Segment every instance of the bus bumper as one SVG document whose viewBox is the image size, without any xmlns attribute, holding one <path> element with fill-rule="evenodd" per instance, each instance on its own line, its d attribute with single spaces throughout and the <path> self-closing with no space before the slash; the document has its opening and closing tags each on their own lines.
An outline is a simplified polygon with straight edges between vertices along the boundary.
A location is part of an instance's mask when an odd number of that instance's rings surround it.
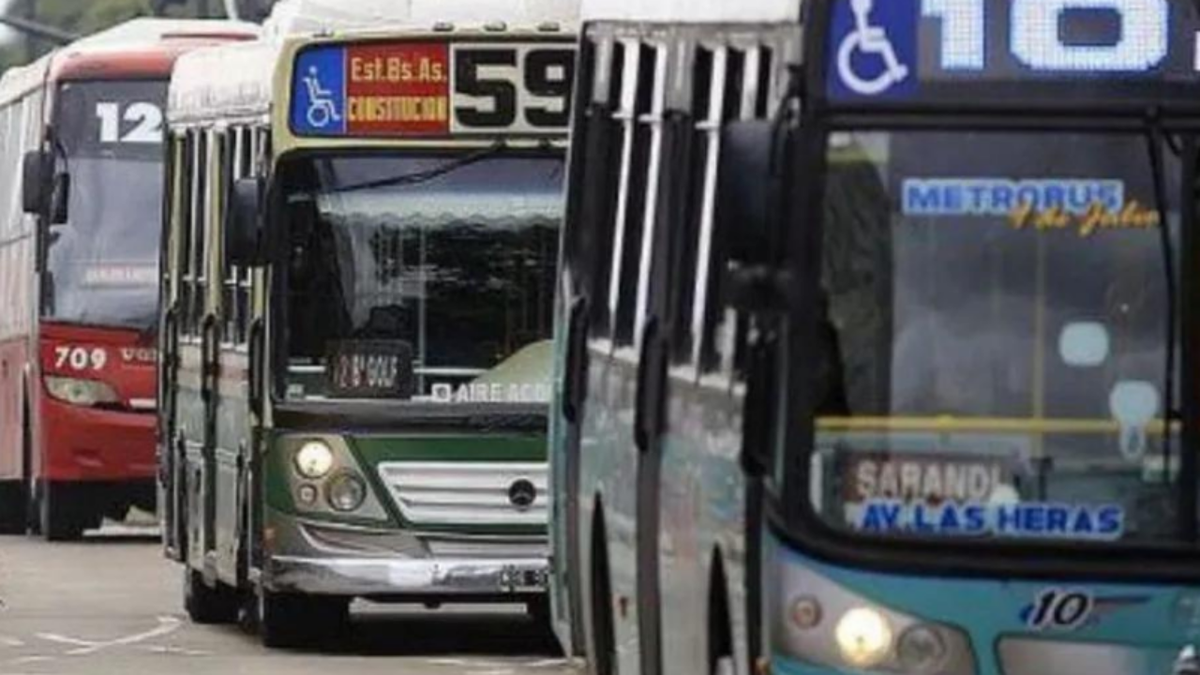
<svg viewBox="0 0 1200 675">
<path fill-rule="evenodd" d="M 56 482 L 111 482 L 153 480 L 156 474 L 155 438 L 156 415 L 143 412 L 102 410 L 79 407 L 56 401 L 43 396 L 41 421 L 43 460 L 40 473 L 41 479 Z"/>
<path fill-rule="evenodd" d="M 299 519 L 268 510 L 268 544 L 263 569 L 265 586 L 273 591 L 400 600 L 438 599 L 472 601 L 520 601 L 545 594 L 549 576 L 549 560 L 544 537 L 517 545 L 512 540 L 474 541 L 469 554 L 441 552 L 425 538 L 400 530 L 341 526 Z"/>
</svg>

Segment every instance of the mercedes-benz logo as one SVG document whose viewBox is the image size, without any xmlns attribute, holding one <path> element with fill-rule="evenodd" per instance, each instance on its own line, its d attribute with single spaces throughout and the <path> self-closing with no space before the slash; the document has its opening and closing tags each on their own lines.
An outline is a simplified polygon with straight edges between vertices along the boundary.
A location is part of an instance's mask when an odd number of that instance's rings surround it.
<svg viewBox="0 0 1200 675">
<path fill-rule="evenodd" d="M 537 489 L 530 480 L 522 478 L 515 481 L 510 485 L 508 492 L 508 497 L 511 504 L 518 510 L 523 511 L 529 509 L 533 504 L 537 497 Z"/>
</svg>

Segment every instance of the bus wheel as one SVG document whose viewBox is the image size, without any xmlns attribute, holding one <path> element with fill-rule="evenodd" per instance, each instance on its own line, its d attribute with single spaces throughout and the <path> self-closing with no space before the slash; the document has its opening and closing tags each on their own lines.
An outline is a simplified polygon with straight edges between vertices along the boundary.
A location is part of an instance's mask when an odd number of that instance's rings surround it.
<svg viewBox="0 0 1200 675">
<path fill-rule="evenodd" d="M 238 619 L 239 604 L 236 592 L 232 589 L 218 581 L 215 588 L 208 586 L 205 582 L 201 573 L 185 565 L 183 582 L 184 600 L 184 607 L 191 621 L 197 624 L 221 624 L 234 622 Z"/>
<path fill-rule="evenodd" d="M 25 494 L 25 484 L 22 480 L 0 482 L 0 534 L 23 534 L 26 529 L 26 508 L 27 498 Z"/>
<path fill-rule="evenodd" d="M 594 675 L 613 675 L 616 671 L 615 629 L 613 617 L 613 599 L 611 591 L 606 541 L 603 526 L 603 519 L 599 519 L 597 525 L 593 528 L 591 597 L 592 627 L 592 658 L 590 662 Z"/>
<path fill-rule="evenodd" d="M 314 646 L 324 640 L 340 635 L 349 624 L 349 599 L 274 592 L 268 590 L 260 585 L 258 591 L 258 626 L 262 643 L 269 648 L 293 649 Z"/>
<path fill-rule="evenodd" d="M 526 611 L 529 618 L 532 623 L 534 630 L 552 637 L 554 636 L 554 631 L 553 620 L 549 594 L 539 597 L 526 603 Z M 557 644 L 557 640 L 552 640 L 552 644 Z"/>
<path fill-rule="evenodd" d="M 83 523 L 76 516 L 71 502 L 64 493 L 64 487 L 54 487 L 51 483 L 42 481 L 39 485 L 38 507 L 40 532 L 47 541 L 72 541 L 80 539 L 83 533 Z"/>
</svg>

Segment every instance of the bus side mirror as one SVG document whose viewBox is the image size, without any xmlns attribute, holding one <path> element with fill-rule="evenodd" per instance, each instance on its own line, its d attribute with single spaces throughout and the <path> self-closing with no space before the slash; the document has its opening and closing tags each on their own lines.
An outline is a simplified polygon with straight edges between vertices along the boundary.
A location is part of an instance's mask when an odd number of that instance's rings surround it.
<svg viewBox="0 0 1200 675">
<path fill-rule="evenodd" d="M 53 176 L 49 207 L 49 225 L 62 225 L 67 223 L 69 218 L 69 204 L 71 188 L 71 177 L 69 173 L 63 172 Z"/>
<path fill-rule="evenodd" d="M 225 225 L 225 252 L 232 262 L 240 267 L 250 267 L 260 264 L 260 228 L 262 207 L 263 181 L 259 178 L 243 178 L 235 181 L 231 187 Z"/>
<path fill-rule="evenodd" d="M 782 205 L 778 192 L 778 177 L 772 166 L 776 134 L 775 124 L 767 120 L 731 122 L 722 129 L 721 156 L 718 168 L 718 200 L 715 213 L 716 225 L 726 252 L 725 289 L 728 304 L 738 309 L 757 311 L 782 304 L 778 275 L 771 263 L 772 215 Z"/>
<path fill-rule="evenodd" d="M 49 155 L 41 151 L 29 151 L 22 158 L 22 206 L 25 213 L 31 215 L 41 215 L 47 213 L 49 207 L 50 193 L 48 187 L 52 178 L 53 166 Z"/>
</svg>

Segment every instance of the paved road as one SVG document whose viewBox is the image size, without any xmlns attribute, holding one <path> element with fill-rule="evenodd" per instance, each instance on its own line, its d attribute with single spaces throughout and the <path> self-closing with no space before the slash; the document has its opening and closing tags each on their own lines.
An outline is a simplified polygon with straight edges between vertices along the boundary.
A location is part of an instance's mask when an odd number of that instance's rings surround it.
<svg viewBox="0 0 1200 675">
<path fill-rule="evenodd" d="M 152 532 L 127 528 L 110 528 L 78 544 L 49 544 L 20 537 L 0 537 L 0 675 L 161 675 L 167 673 L 207 674 L 324 675 L 562 675 L 578 673 L 555 654 L 552 640 L 512 611 L 492 608 L 431 612 L 415 608 L 355 606 L 354 628 L 349 643 L 304 653 L 273 652 L 263 649 L 255 638 L 235 628 L 190 625 L 180 607 L 179 568 L 162 558 Z"/>
</svg>

